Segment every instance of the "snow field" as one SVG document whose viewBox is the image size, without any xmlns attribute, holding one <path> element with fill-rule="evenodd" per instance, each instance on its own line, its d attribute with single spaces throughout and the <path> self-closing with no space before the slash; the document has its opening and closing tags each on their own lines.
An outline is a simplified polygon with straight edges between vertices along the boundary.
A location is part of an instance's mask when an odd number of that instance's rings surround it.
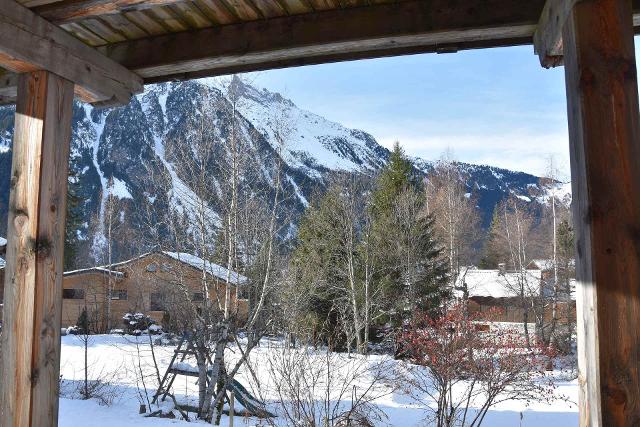
<svg viewBox="0 0 640 427">
<path fill-rule="evenodd" d="M 283 350 L 281 340 L 265 340 L 251 352 L 250 361 L 251 371 L 244 366 L 236 377 L 253 395 L 265 400 L 270 411 L 280 414 L 284 407 L 276 403 L 286 375 L 302 382 L 300 386 L 313 401 L 312 405 L 317 409 L 324 405 L 324 396 L 329 392 L 332 410 L 339 412 L 349 406 L 352 393 L 361 395 L 370 388 L 373 377 L 384 371 L 384 377 L 367 393 L 382 416 L 376 425 L 401 427 L 424 425 L 424 407 L 402 391 L 387 383 L 402 369 L 401 363 L 382 356 L 353 356 L 309 350 L 311 356 L 302 363 L 291 363 L 294 359 L 299 361 L 295 352 Z M 103 381 L 100 391 L 103 397 L 81 401 L 78 393 L 84 382 L 84 344 L 79 336 L 62 336 L 60 423 L 61 427 L 93 426 L 97 427 L 110 426 L 188 426 L 187 422 L 173 419 L 145 418 L 138 414 L 141 403 L 147 404 L 144 392 L 145 387 L 150 400 L 158 385 L 148 336 L 137 337 L 113 335 L 98 335 L 89 337 L 88 350 L 89 381 Z M 577 405 L 558 400 L 549 404 L 533 402 L 528 407 L 522 402 L 503 402 L 489 412 L 482 426 L 495 427 L 543 427 L 558 426 L 569 427 L 578 423 Z M 174 393 L 180 402 L 195 405 L 197 401 L 197 378 L 178 376 L 174 385 Z M 154 349 L 161 376 L 172 358 L 174 346 L 155 345 Z M 577 402 L 578 390 L 577 381 L 558 381 L 556 393 Z M 235 426 L 249 426 L 268 425 L 264 420 L 236 416 Z M 227 362 L 230 368 L 240 356 L 238 349 L 231 346 L 227 351 Z M 287 426 L 284 416 L 275 419 L 276 425 Z M 228 417 L 223 415 L 221 426 L 228 426 Z M 341 395 L 344 400 L 341 406 L 335 402 Z M 187 360 L 185 366 L 195 366 L 195 362 Z M 169 408 L 173 405 L 168 400 L 162 406 Z M 328 376 L 325 368 L 328 364 L 332 369 Z M 259 388 L 251 369 L 260 383 Z M 196 425 L 205 423 L 197 420 Z"/>
</svg>

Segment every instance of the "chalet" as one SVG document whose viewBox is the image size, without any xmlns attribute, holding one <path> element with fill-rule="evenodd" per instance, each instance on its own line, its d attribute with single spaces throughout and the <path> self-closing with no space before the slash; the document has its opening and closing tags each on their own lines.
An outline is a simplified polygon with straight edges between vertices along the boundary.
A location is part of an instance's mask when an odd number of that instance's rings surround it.
<svg viewBox="0 0 640 427">
<path fill-rule="evenodd" d="M 517 323 L 522 322 L 524 311 L 522 307 L 521 292 L 530 297 L 549 298 L 553 289 L 552 274 L 549 270 L 550 263 L 538 261 L 529 264 L 524 271 L 510 271 L 502 267 L 498 269 L 478 269 L 474 267 L 464 267 L 456 281 L 454 293 L 460 298 L 467 292 L 471 312 L 487 312 L 491 310 L 500 309 L 496 320 L 500 322 L 510 322 Z M 566 320 L 570 316 L 575 318 L 575 292 L 571 291 L 575 286 L 575 280 L 571 279 L 569 283 L 569 292 L 560 291 L 559 296 L 561 317 Z M 544 309 L 545 317 L 551 315 L 550 306 Z M 534 313 L 530 311 L 529 318 L 533 323 L 535 318 Z"/>
<path fill-rule="evenodd" d="M 173 313 L 182 301 L 183 305 L 188 299 L 199 305 L 206 299 L 202 288 L 203 280 L 203 271 L 209 299 L 221 304 L 228 284 L 232 287 L 232 303 L 241 319 L 247 314 L 247 301 L 239 297 L 242 286 L 247 284 L 247 278 L 239 274 L 190 254 L 173 252 L 151 252 L 133 259 L 107 266 L 103 266 L 64 272 L 63 283 L 62 327 L 75 325 L 84 308 L 87 309 L 91 325 L 95 330 L 102 331 L 120 328 L 125 314 L 129 312 L 143 312 L 161 324 L 179 313 Z M 109 305 L 107 298 L 109 287 L 111 289 Z"/>
</svg>

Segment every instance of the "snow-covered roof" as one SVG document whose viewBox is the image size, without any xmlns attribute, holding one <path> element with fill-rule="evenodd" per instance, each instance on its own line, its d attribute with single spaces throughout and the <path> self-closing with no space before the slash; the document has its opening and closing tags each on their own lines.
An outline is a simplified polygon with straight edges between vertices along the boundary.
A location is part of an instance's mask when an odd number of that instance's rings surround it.
<svg viewBox="0 0 640 427">
<path fill-rule="evenodd" d="M 0 269 L 4 268 L 5 266 L 5 260 L 2 258 L 0 258 Z"/>
<path fill-rule="evenodd" d="M 545 271 L 552 270 L 554 265 L 553 260 L 551 259 L 534 259 L 528 264 L 527 269 L 537 269 Z M 575 266 L 575 260 L 571 259 L 568 264 L 572 267 Z"/>
<path fill-rule="evenodd" d="M 6 238 L 0 237 L 0 246 L 6 246 L 7 242 Z"/>
<path fill-rule="evenodd" d="M 114 270 L 110 270 L 104 267 L 93 267 L 89 268 L 81 269 L 69 271 L 63 273 L 64 276 L 70 276 L 78 274 L 90 273 L 94 272 L 108 274 L 110 273 L 112 276 L 119 277 L 123 277 L 125 273 L 118 271 Z"/>
<path fill-rule="evenodd" d="M 200 270 L 204 270 L 213 276 L 225 281 L 227 281 L 228 275 L 230 278 L 229 283 L 236 285 L 241 285 L 247 282 L 248 279 L 244 276 L 234 271 L 230 271 L 224 267 L 210 262 L 191 254 L 180 252 L 166 252 L 165 250 L 164 254 L 172 258 L 190 265 Z"/>
<path fill-rule="evenodd" d="M 456 281 L 455 288 L 455 292 L 460 297 L 465 283 L 469 293 L 469 297 L 482 297 L 505 298 L 514 297 L 518 294 L 517 290 L 519 281 L 523 276 L 516 272 L 497 270 L 487 270 L 470 267 L 463 268 Z M 529 288 L 533 290 L 539 286 L 542 273 L 538 270 L 527 270 L 524 277 Z"/>
<path fill-rule="evenodd" d="M 228 270 L 221 266 L 191 254 L 180 252 L 157 251 L 143 254 L 135 258 L 111 264 L 110 266 L 112 274 L 119 276 L 125 274 L 119 269 L 133 262 L 147 257 L 154 254 L 161 254 L 193 267 L 199 270 L 205 269 L 210 275 L 222 280 L 227 281 L 227 276 Z M 241 285 L 249 281 L 246 277 L 236 272 L 230 271 L 230 283 L 234 285 Z M 93 271 L 108 273 L 110 269 L 106 266 L 99 266 L 86 269 L 73 271 L 63 273 L 66 275 L 76 274 Z"/>
<path fill-rule="evenodd" d="M 548 270 L 552 269 L 553 267 L 553 260 L 549 259 L 533 259 L 529 264 L 527 268 L 531 269 Z"/>
</svg>

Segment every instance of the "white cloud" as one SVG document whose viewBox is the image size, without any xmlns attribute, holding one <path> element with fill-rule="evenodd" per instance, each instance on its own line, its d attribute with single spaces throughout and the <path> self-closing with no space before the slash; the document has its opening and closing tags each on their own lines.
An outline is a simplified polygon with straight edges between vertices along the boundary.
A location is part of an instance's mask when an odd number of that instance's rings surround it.
<svg viewBox="0 0 640 427">
<path fill-rule="evenodd" d="M 446 149 L 452 149 L 456 158 L 461 161 L 478 164 L 484 164 L 541 175 L 545 172 L 549 155 L 554 157 L 564 175 L 570 176 L 568 137 L 563 133 L 539 135 L 516 131 L 493 135 L 479 134 L 458 134 L 452 133 L 421 138 L 400 135 L 396 138 L 381 137 L 378 142 L 387 147 L 391 147 L 397 139 L 408 154 L 421 157 L 430 160 L 437 159 Z"/>
</svg>

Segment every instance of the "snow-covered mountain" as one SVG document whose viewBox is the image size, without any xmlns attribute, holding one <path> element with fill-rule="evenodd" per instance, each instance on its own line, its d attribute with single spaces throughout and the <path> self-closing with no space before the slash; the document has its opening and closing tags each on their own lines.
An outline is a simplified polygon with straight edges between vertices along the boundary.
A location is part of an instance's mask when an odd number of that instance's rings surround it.
<svg viewBox="0 0 640 427">
<path fill-rule="evenodd" d="M 106 186 L 112 177 L 114 194 L 129 204 L 128 214 L 131 221 L 141 223 L 150 219 L 141 217 L 152 204 L 157 213 L 173 209 L 189 216 L 197 199 L 185 157 L 178 155 L 189 141 L 188 134 L 205 109 L 203 105 L 218 105 L 208 113 L 221 140 L 228 136 L 228 99 L 219 79 L 150 85 L 126 106 L 113 109 L 98 109 L 78 103 L 74 104 L 72 145 L 70 167 L 74 173 L 85 219 L 82 235 L 100 234 L 101 226 L 91 227 L 90 218 L 104 217 Z M 258 165 L 247 185 L 255 186 L 256 194 L 268 194 L 272 173 L 280 160 L 283 165 L 286 210 L 291 214 L 292 222 L 291 232 L 295 232 L 295 224 L 314 193 L 325 188 L 328 176 L 336 170 L 376 172 L 388 161 L 389 151 L 364 131 L 351 129 L 299 108 L 291 101 L 276 93 L 254 87 L 234 78 L 232 82 L 239 97 L 236 107 L 240 115 L 241 132 L 250 135 L 252 155 Z M 460 168 L 470 192 L 475 194 L 483 214 L 483 223 L 487 227 L 495 204 L 512 194 L 525 198 L 542 194 L 537 176 L 497 168 L 460 163 Z M 13 107 L 0 107 L 0 236 L 5 231 L 10 165 L 10 147 L 13 131 Z M 218 187 L 229 155 L 221 145 L 208 167 L 213 175 L 211 186 Z M 415 159 L 416 169 L 428 174 L 433 164 L 423 159 Z M 214 198 L 207 201 L 209 215 L 218 216 L 220 202 Z M 169 189 L 155 184 L 149 176 L 162 177 L 170 183 Z M 535 197 L 530 199 L 531 203 L 538 203 Z"/>
</svg>

